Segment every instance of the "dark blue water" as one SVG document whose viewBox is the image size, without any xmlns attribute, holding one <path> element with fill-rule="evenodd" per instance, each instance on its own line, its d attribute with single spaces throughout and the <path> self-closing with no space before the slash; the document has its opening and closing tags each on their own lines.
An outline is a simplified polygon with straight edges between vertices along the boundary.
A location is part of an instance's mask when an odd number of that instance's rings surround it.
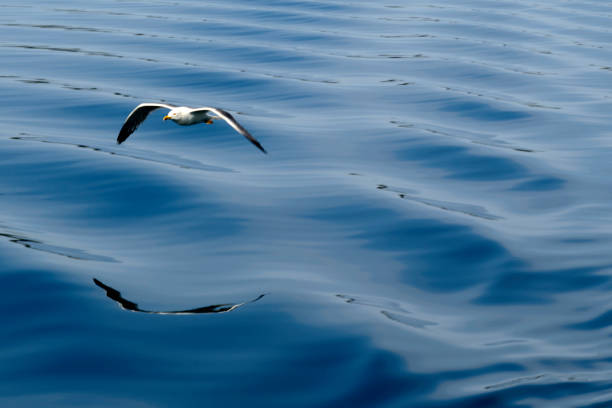
<svg viewBox="0 0 612 408">
<path fill-rule="evenodd" d="M 612 135 L 612 4 L 595 1 L 342 2 L 338 1 L 73 1 L 36 2 L 3 0 L 0 6 L 0 337 L 0 407 L 612 407 Z M 270 152 L 265 156 L 224 123 L 183 127 L 161 120 L 165 112 L 156 110 L 123 145 L 114 142 L 127 113 L 144 101 L 193 106 L 212 105 L 229 110 Z"/>
</svg>

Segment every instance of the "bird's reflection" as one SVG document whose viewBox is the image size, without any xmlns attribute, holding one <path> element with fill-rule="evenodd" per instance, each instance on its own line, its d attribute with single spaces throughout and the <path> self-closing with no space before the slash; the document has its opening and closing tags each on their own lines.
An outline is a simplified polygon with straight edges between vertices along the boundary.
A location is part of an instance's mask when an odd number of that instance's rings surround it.
<svg viewBox="0 0 612 408">
<path fill-rule="evenodd" d="M 234 304 L 219 304 L 200 307 L 192 309 L 173 311 L 152 311 L 139 308 L 137 304 L 122 297 L 119 291 L 109 286 L 94 278 L 93 280 L 96 285 L 106 291 L 106 296 L 118 303 L 122 309 L 137 312 L 150 314 L 171 315 L 206 314 L 221 313 L 230 312 L 246 304 L 256 302 L 265 296 L 265 294 L 260 295 L 254 299 L 245 302 Z"/>
</svg>

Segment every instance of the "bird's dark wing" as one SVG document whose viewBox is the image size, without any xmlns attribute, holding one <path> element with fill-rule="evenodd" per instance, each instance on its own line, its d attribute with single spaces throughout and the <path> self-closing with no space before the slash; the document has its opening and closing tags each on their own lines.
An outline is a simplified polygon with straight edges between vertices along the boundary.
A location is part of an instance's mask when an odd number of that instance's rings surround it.
<svg viewBox="0 0 612 408">
<path fill-rule="evenodd" d="M 257 140 L 244 128 L 234 119 L 232 115 L 225 111 L 221 109 L 212 107 L 203 107 L 194 110 L 194 112 L 201 111 L 210 111 L 224 120 L 232 127 L 246 138 L 264 153 L 268 153 Z"/>
<path fill-rule="evenodd" d="M 138 127 L 146 118 L 150 112 L 159 108 L 164 108 L 171 109 L 175 106 L 165 104 L 153 103 L 143 103 L 139 105 L 129 114 L 122 127 L 117 138 L 117 143 L 120 144 L 126 140 Z"/>
</svg>

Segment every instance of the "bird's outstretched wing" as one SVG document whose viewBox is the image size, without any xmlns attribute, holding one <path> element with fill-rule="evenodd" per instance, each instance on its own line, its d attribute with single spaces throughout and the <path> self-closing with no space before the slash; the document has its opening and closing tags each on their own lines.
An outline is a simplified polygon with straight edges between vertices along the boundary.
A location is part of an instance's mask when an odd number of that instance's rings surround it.
<svg viewBox="0 0 612 408">
<path fill-rule="evenodd" d="M 219 108 L 211 107 L 203 107 L 201 108 L 194 109 L 194 111 L 209 111 L 213 113 L 224 120 L 232 127 L 246 138 L 264 153 L 268 153 L 257 140 L 244 128 L 236 121 L 232 115 L 225 111 Z"/>
<path fill-rule="evenodd" d="M 159 108 L 173 109 L 175 107 L 167 104 L 153 103 L 142 103 L 135 108 L 127 117 L 124 124 L 121 129 L 117 138 L 117 143 L 120 144 L 128 138 L 148 116 L 150 112 Z"/>
</svg>

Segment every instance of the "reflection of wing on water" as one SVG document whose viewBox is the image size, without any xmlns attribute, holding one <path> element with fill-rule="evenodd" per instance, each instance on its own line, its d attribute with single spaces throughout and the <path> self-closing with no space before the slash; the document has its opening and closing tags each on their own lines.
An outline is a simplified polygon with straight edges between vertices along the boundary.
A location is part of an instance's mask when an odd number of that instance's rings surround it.
<svg viewBox="0 0 612 408">
<path fill-rule="evenodd" d="M 257 301 L 266 295 L 264 293 L 254 299 L 245 302 L 234 304 L 222 304 L 212 305 L 185 310 L 173 311 L 151 311 L 140 309 L 137 304 L 122 297 L 120 292 L 113 288 L 106 285 L 94 278 L 93 280 L 96 285 L 106 291 L 106 296 L 117 302 L 122 308 L 126 310 L 150 314 L 177 315 L 196 314 L 219 313 L 229 312 L 249 303 Z"/>
</svg>

